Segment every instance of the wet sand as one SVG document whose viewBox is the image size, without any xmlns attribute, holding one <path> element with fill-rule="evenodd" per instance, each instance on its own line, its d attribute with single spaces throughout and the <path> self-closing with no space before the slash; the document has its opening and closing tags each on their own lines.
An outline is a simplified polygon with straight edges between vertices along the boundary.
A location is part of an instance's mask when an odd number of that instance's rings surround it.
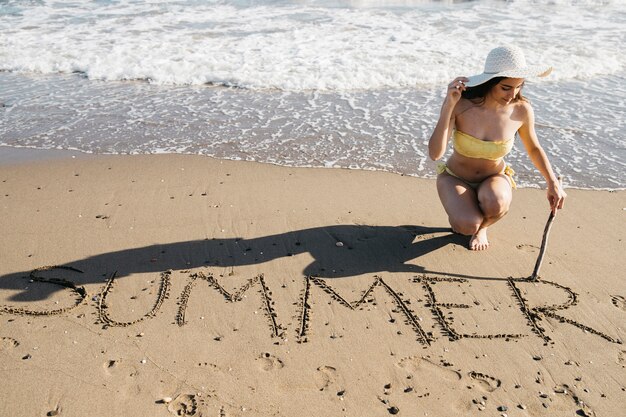
<svg viewBox="0 0 626 417">
<path fill-rule="evenodd" d="M 570 190 L 566 208 L 556 217 L 538 282 L 529 282 L 549 212 L 543 189 L 516 189 L 510 214 L 490 230 L 491 249 L 480 254 L 466 250 L 467 238 L 451 234 L 432 181 L 379 172 L 293 168 L 179 155 L 59 157 L 34 159 L 27 155 L 18 162 L 0 164 L 0 261 L 0 415 L 15 416 L 159 416 L 182 415 L 211 416 L 448 416 L 476 414 L 488 416 L 612 416 L 626 405 L 626 294 L 624 251 L 626 194 L 621 192 Z"/>
</svg>

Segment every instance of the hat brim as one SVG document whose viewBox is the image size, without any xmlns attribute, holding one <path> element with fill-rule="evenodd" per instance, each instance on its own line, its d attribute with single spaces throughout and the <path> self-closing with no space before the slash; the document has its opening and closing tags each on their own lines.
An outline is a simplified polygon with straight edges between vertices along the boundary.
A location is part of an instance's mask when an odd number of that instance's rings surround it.
<svg viewBox="0 0 626 417">
<path fill-rule="evenodd" d="M 504 71 L 497 73 L 484 73 L 468 77 L 468 81 L 464 83 L 466 87 L 474 87 L 482 84 L 496 77 L 517 78 L 544 77 L 548 75 L 552 72 L 552 67 L 540 66 L 533 66 L 531 67 L 520 68 L 508 71 Z"/>
</svg>

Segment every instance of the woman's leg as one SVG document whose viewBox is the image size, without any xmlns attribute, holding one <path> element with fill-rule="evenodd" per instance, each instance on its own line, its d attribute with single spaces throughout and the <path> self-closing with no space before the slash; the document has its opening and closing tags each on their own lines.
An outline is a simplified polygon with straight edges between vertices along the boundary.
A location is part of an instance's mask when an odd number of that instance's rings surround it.
<svg viewBox="0 0 626 417">
<path fill-rule="evenodd" d="M 489 243 L 487 237 L 487 227 L 493 224 L 503 217 L 508 212 L 512 198 L 512 188 L 509 180 L 504 174 L 499 174 L 485 179 L 480 185 L 477 190 L 477 197 L 480 210 L 484 216 L 483 221 L 477 231 L 470 240 L 470 249 L 475 250 L 483 250 L 489 247 Z"/>
<path fill-rule="evenodd" d="M 460 179 L 444 173 L 437 176 L 437 188 L 440 199 L 445 210 L 448 215 L 450 225 L 455 232 L 466 235 L 472 236 L 476 234 L 484 220 L 484 216 L 480 209 L 476 191 L 471 187 Z"/>
</svg>

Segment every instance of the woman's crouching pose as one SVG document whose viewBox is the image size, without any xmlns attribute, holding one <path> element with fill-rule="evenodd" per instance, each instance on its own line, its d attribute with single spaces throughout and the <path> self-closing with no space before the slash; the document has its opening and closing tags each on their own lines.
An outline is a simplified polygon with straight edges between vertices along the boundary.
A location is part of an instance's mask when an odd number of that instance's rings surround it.
<svg viewBox="0 0 626 417">
<path fill-rule="evenodd" d="M 532 162 L 547 181 L 547 196 L 552 211 L 562 208 L 566 197 L 536 136 L 533 110 L 530 104 L 521 94 L 525 79 L 532 76 L 547 76 L 552 69 L 527 66 L 523 53 L 518 47 L 497 47 L 490 52 L 486 60 L 484 73 L 470 77 L 459 77 L 449 84 L 438 122 L 429 141 L 429 156 L 436 161 L 444 155 L 449 139 L 452 138 L 454 151 L 448 161 L 438 165 L 437 190 L 454 232 L 470 236 L 469 249 L 482 251 L 488 247 L 487 228 L 499 220 L 508 212 L 515 183 L 513 179 L 514 170 L 504 162 L 504 156 L 512 150 L 514 138 L 518 134 Z"/>
</svg>

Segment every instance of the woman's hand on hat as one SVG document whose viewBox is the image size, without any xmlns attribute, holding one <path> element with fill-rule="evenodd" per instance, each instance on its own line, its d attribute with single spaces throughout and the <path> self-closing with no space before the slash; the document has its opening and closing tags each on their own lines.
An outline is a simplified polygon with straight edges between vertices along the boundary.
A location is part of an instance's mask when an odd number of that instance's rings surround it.
<svg viewBox="0 0 626 417">
<path fill-rule="evenodd" d="M 467 77 L 457 77 L 448 85 L 447 98 L 452 99 L 455 103 L 459 101 L 461 97 L 461 93 L 466 90 L 465 83 L 469 81 Z"/>
</svg>

